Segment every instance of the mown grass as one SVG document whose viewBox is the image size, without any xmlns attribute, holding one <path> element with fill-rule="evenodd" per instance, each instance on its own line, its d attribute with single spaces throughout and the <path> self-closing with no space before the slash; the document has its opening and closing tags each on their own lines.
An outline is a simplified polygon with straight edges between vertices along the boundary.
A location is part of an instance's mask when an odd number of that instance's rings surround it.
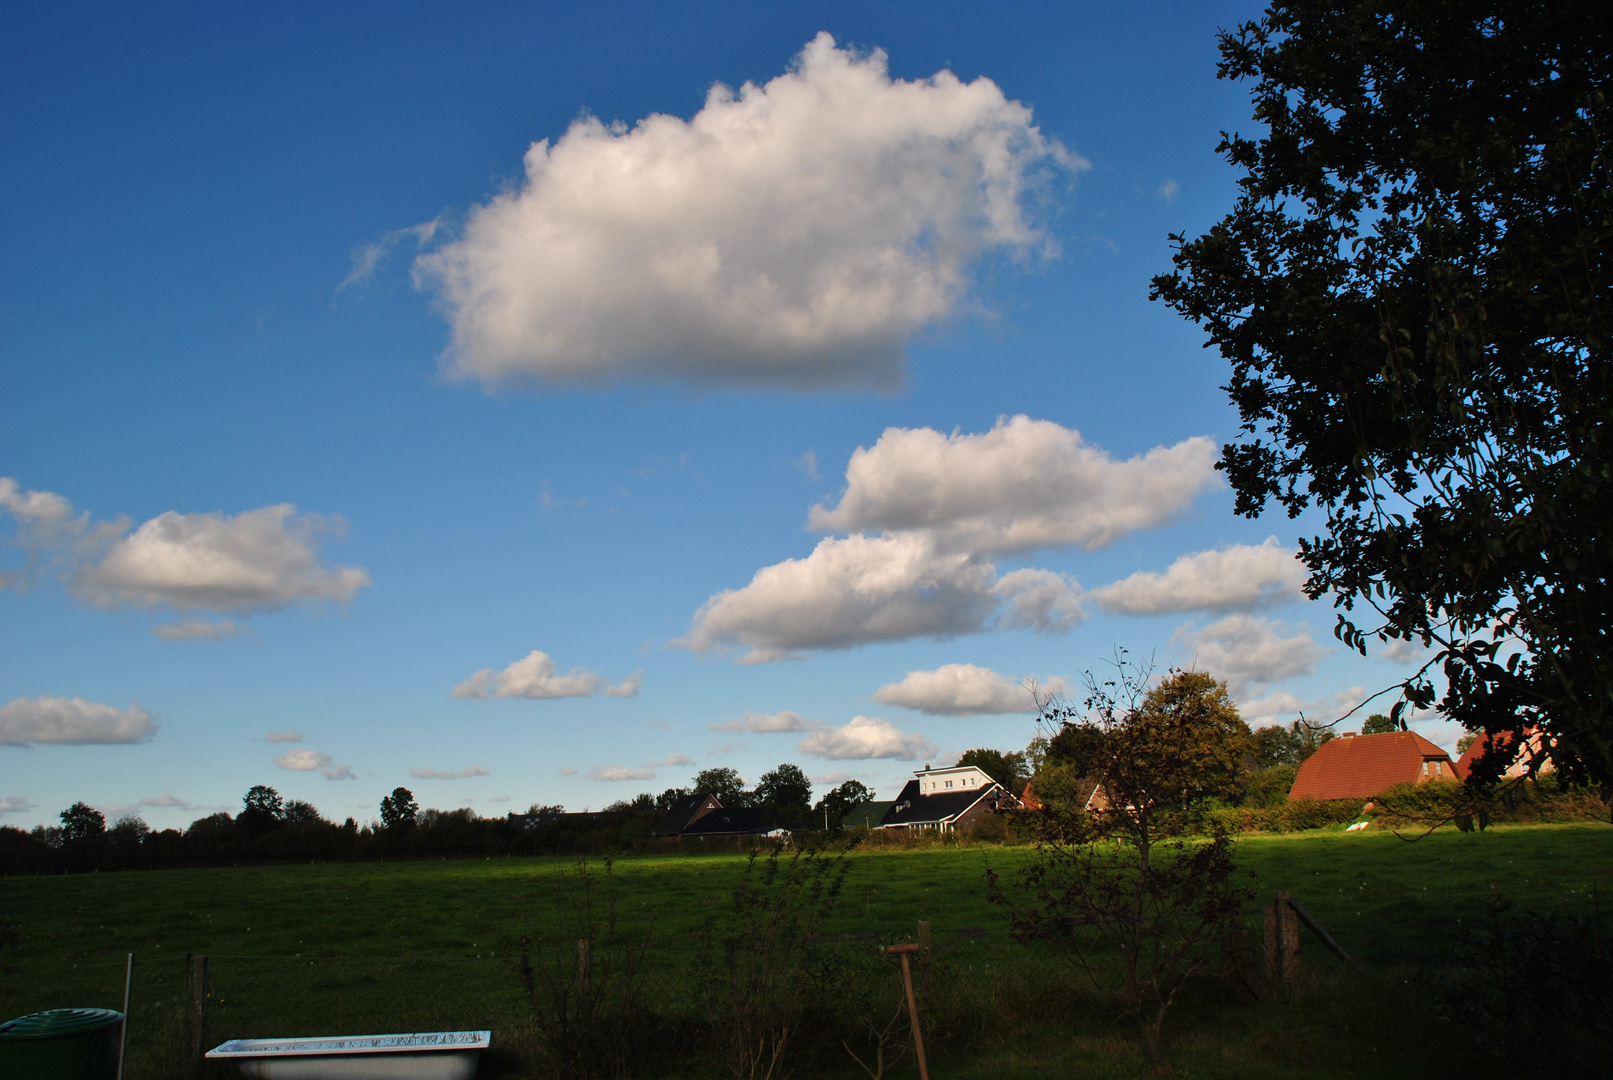
<svg viewBox="0 0 1613 1080">
<path fill-rule="evenodd" d="M 501 1050 L 488 1060 L 489 1074 L 520 1074 L 524 1003 L 499 947 L 521 933 L 563 938 L 555 887 L 573 867 L 569 858 L 264 866 L 0 879 L 0 911 L 22 931 L 21 948 L 0 956 L 0 1018 L 66 1005 L 118 1006 L 125 952 L 136 953 L 131 1078 L 161 1075 L 180 1037 L 185 953 L 210 955 L 215 998 L 208 1041 L 238 1036 L 492 1027 Z M 1166 1027 L 1172 1067 L 1183 1076 L 1443 1076 L 1482 1068 L 1457 1028 L 1431 1028 L 1424 978 L 1447 962 L 1460 929 L 1483 919 L 1487 902 L 1498 896 L 1537 910 L 1596 917 L 1601 887 L 1613 881 L 1613 828 L 1593 825 L 1500 827 L 1478 835 L 1442 830 L 1412 844 L 1382 832 L 1327 832 L 1243 838 L 1237 846 L 1239 866 L 1255 874 L 1250 927 L 1273 891 L 1292 892 L 1367 969 L 1349 973 L 1308 937 L 1303 944 L 1309 988 L 1287 1003 L 1263 1007 L 1217 984 L 1196 985 Z M 1024 848 L 939 844 L 907 850 L 870 850 L 851 854 L 845 892 L 828 928 L 840 949 L 872 951 L 878 941 L 914 936 L 918 920 L 930 921 L 945 990 L 935 1002 L 934 1072 L 949 1076 L 1131 1076 L 1144 1072 L 1129 1024 L 1069 979 L 1050 955 L 1011 944 L 982 886 L 987 865 L 1009 879 L 1030 855 Z M 744 869 L 741 855 L 622 857 L 613 866 L 621 926 L 652 935 L 650 998 L 669 1007 L 692 997 L 688 967 L 702 924 L 724 904 Z M 848 1057 L 803 1058 L 801 1074 L 858 1076 Z"/>
</svg>

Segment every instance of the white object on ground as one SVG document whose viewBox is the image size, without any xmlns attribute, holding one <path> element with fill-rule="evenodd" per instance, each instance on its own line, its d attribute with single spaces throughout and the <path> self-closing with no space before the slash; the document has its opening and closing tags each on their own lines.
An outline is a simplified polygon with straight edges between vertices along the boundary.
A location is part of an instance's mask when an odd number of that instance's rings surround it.
<svg viewBox="0 0 1613 1080">
<path fill-rule="evenodd" d="M 208 1059 L 236 1061 L 243 1075 L 260 1080 L 472 1080 L 476 1074 L 480 1051 L 490 1046 L 490 1030 L 333 1037 L 229 1040 L 205 1054 Z"/>
</svg>

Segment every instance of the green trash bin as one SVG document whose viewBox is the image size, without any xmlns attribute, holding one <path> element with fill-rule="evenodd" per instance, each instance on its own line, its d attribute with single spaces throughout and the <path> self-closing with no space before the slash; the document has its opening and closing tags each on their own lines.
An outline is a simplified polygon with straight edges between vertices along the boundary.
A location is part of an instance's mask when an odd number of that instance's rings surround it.
<svg viewBox="0 0 1613 1080">
<path fill-rule="evenodd" d="M 114 1010 L 69 1008 L 43 1011 L 0 1024 L 0 1080 L 116 1080 L 123 1014 Z"/>
</svg>

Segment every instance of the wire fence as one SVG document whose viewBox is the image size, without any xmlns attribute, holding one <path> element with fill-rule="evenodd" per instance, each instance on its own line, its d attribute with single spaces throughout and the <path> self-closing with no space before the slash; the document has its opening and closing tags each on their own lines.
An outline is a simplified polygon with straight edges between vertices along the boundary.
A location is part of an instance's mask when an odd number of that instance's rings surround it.
<svg viewBox="0 0 1613 1080">
<path fill-rule="evenodd" d="M 357 955 L 135 954 L 132 976 L 127 1076 L 131 1079 L 230 1074 L 197 1062 L 198 1053 L 230 1039 L 489 1029 L 494 1036 L 493 1076 L 528 1072 L 536 1013 L 555 1006 L 553 1000 L 533 1000 L 521 977 L 518 950 L 463 956 Z M 579 950 L 577 941 L 550 940 L 529 945 L 528 962 L 570 981 L 574 998 L 593 976 L 604 994 L 621 994 L 624 950 L 631 951 L 634 1006 L 657 1025 L 688 1028 L 709 1022 L 712 950 L 692 941 L 597 943 Z M 1002 930 L 966 925 L 919 924 L 903 938 L 926 945 L 920 965 L 921 996 L 991 993 L 993 987 L 1011 985 L 1044 991 L 1069 979 L 1056 957 L 1046 950 L 1015 945 Z M 126 958 L 109 953 L 62 961 L 33 960 L 7 974 L 1 1008 L 7 1017 L 62 1007 L 121 1007 Z M 809 941 L 812 974 L 823 976 L 817 1007 L 848 1015 L 872 1000 L 887 1009 L 901 1000 L 898 971 L 880 947 L 899 939 L 862 933 Z"/>
</svg>

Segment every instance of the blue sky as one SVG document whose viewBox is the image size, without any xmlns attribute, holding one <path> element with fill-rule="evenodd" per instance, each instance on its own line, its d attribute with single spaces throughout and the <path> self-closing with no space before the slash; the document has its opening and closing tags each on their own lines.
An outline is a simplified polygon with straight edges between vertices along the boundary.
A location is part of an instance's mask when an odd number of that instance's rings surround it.
<svg viewBox="0 0 1613 1080">
<path fill-rule="evenodd" d="M 423 805 L 499 814 L 540 801 L 581 809 L 687 782 L 696 769 L 727 764 L 749 778 L 793 760 L 824 786 L 852 776 L 890 793 L 911 770 L 979 745 L 1018 749 L 1035 733 L 1020 680 L 1069 685 L 1118 646 L 1227 677 L 1252 722 L 1335 717 L 1353 690 L 1391 684 L 1409 657 L 1360 659 L 1336 646 L 1329 605 L 1301 602 L 1289 551 L 1316 521 L 1240 520 L 1208 463 L 1235 430 L 1222 363 L 1192 327 L 1147 297 L 1149 276 L 1169 266 L 1169 233 L 1203 231 L 1231 206 L 1234 175 L 1212 152 L 1220 129 L 1252 130 L 1245 91 L 1214 79 L 1215 31 L 1256 15 L 1256 5 L 706 4 L 10 7 L 0 29 L 0 478 L 0 822 L 31 827 L 77 799 L 177 827 L 265 782 L 335 818 L 371 819 L 382 794 L 407 784 Z"/>
</svg>

